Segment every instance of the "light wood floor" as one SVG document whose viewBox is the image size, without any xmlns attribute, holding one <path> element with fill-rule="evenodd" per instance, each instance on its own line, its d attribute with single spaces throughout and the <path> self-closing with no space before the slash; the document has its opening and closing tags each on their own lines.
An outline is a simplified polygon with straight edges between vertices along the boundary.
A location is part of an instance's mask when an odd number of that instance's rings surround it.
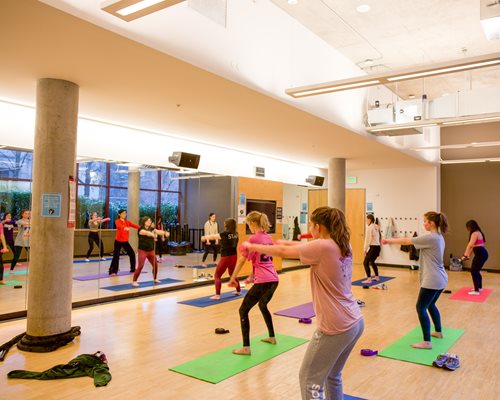
<svg viewBox="0 0 500 400">
<path fill-rule="evenodd" d="M 177 305 L 178 301 L 211 294 L 214 288 L 207 286 L 182 291 L 97 306 L 73 311 L 73 324 L 82 326 L 82 335 L 71 344 L 52 353 L 39 354 L 22 352 L 13 347 L 0 367 L 0 399 L 65 399 L 69 400 L 104 399 L 194 399 L 295 400 L 300 398 L 298 391 L 298 371 L 307 345 L 301 346 L 215 385 L 169 371 L 169 368 L 241 341 L 238 314 L 239 300 L 205 308 Z M 445 326 L 464 329 L 465 333 L 450 350 L 460 356 L 462 366 L 454 372 L 380 357 L 361 357 L 358 352 L 363 348 L 383 349 L 418 325 L 414 305 L 418 289 L 417 272 L 405 269 L 381 268 L 381 274 L 397 277 L 388 283 L 389 290 L 385 291 L 353 287 L 353 294 L 368 304 L 362 309 L 366 324 L 365 332 L 353 352 L 344 370 L 344 392 L 368 399 L 400 400 L 439 399 L 468 400 L 472 399 L 491 400 L 500 398 L 499 368 L 500 352 L 498 336 L 500 324 L 500 274 L 484 274 L 485 287 L 494 288 L 485 304 L 451 300 L 444 293 L 438 303 Z M 105 351 L 113 378 L 107 387 L 95 388 L 90 377 L 53 381 L 7 380 L 7 372 L 16 369 L 43 370 L 68 361 L 80 353 L 92 353 L 98 350 Z M 281 273 L 279 287 L 270 305 L 272 312 L 310 301 L 308 269 Z M 299 324 L 296 319 L 274 316 L 276 332 L 310 339 L 315 326 Z M 0 343 L 4 342 L 25 330 L 25 320 L 0 323 Z M 453 291 L 470 284 L 469 273 L 452 271 L 448 288 Z M 257 307 L 251 313 L 251 336 L 265 333 L 265 325 Z M 354 279 L 363 277 L 362 266 L 355 266 Z M 216 327 L 230 329 L 227 335 L 213 334 Z"/>
</svg>

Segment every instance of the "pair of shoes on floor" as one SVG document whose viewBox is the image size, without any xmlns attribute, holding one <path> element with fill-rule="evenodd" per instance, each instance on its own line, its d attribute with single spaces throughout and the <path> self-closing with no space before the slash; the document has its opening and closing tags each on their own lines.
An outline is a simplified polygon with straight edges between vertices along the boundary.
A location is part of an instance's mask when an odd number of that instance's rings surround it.
<svg viewBox="0 0 500 400">
<path fill-rule="evenodd" d="M 359 299 L 356 300 L 356 301 L 359 307 L 365 307 L 366 305 L 367 304 L 363 301 Z"/>
<path fill-rule="evenodd" d="M 388 288 L 386 284 L 382 283 L 377 285 L 372 286 L 373 289 L 382 290 L 387 290 Z"/>
<path fill-rule="evenodd" d="M 443 368 L 451 371 L 455 370 L 460 367 L 459 357 L 455 354 L 454 354 L 442 353 L 444 354 L 441 354 L 433 361 L 433 365 L 439 368 Z"/>
</svg>

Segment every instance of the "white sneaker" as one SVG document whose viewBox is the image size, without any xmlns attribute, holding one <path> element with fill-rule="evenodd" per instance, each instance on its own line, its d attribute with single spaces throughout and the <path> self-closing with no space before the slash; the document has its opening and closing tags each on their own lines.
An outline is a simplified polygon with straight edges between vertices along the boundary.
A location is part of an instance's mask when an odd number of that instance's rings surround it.
<svg viewBox="0 0 500 400">
<path fill-rule="evenodd" d="M 90 259 L 86 258 L 85 261 L 86 262 L 90 262 Z"/>
<path fill-rule="evenodd" d="M 468 292 L 468 296 L 469 295 L 479 296 L 480 294 L 480 292 L 478 291 L 472 291 Z"/>
</svg>

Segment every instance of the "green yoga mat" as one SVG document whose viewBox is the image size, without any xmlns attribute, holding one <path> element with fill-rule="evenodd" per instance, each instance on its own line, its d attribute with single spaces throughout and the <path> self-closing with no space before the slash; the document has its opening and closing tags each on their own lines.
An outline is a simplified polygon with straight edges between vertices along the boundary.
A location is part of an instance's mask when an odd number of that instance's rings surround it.
<svg viewBox="0 0 500 400">
<path fill-rule="evenodd" d="M 422 342 L 422 334 L 421 327 L 418 326 L 407 334 L 385 349 L 378 353 L 379 356 L 431 366 L 433 362 L 439 354 L 446 353 L 452 346 L 462 335 L 464 331 L 458 329 L 443 327 L 443 332 L 444 338 L 440 339 L 431 337 L 431 340 L 433 347 L 432 349 L 417 349 L 410 347 L 411 344 Z"/>
<path fill-rule="evenodd" d="M 6 282 L 5 280 L 5 285 L 8 286 L 23 285 L 24 283 L 24 282 L 13 280 L 7 280 Z"/>
<path fill-rule="evenodd" d="M 278 334 L 276 337 L 277 345 L 261 342 L 260 340 L 268 335 L 261 335 L 251 339 L 251 349 L 252 353 L 250 356 L 236 355 L 232 354 L 232 350 L 242 347 L 242 343 L 236 344 L 193 360 L 170 369 L 172 371 L 193 377 L 211 383 L 217 383 L 248 369 L 305 343 L 309 340 Z"/>
</svg>

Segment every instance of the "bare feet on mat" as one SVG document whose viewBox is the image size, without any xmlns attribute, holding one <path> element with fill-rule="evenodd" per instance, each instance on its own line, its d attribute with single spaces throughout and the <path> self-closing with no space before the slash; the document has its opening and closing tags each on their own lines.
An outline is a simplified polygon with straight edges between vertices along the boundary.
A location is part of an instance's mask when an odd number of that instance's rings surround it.
<svg viewBox="0 0 500 400">
<path fill-rule="evenodd" d="M 215 300 L 220 300 L 220 295 L 213 295 L 215 296 L 211 296 L 210 299 Z"/>
<path fill-rule="evenodd" d="M 161 283 L 161 280 L 157 279 L 154 279 L 154 283 Z"/>
<path fill-rule="evenodd" d="M 369 283 L 367 284 L 372 283 L 372 279 L 371 278 L 367 278 L 367 279 L 361 282 L 362 283 Z"/>
<path fill-rule="evenodd" d="M 277 343 L 275 338 L 273 337 L 269 337 L 267 338 L 261 339 L 262 343 L 263 342 L 269 343 L 275 345 Z"/>
<path fill-rule="evenodd" d="M 251 352 L 250 347 L 243 347 L 239 349 L 235 349 L 231 352 L 234 354 L 241 355 L 251 355 Z"/>
<path fill-rule="evenodd" d="M 137 287 L 139 286 L 139 283 L 137 282 L 132 282 L 132 286 Z"/>
<path fill-rule="evenodd" d="M 424 342 L 413 344 L 410 346 L 417 349 L 432 349 L 432 344 L 431 342 L 423 341 Z"/>
<path fill-rule="evenodd" d="M 442 332 L 431 332 L 431 336 L 434 337 L 439 338 L 443 338 L 443 336 Z"/>
<path fill-rule="evenodd" d="M 231 293 L 237 296 L 240 296 L 241 294 L 241 292 L 235 291 L 234 291 Z"/>
</svg>

